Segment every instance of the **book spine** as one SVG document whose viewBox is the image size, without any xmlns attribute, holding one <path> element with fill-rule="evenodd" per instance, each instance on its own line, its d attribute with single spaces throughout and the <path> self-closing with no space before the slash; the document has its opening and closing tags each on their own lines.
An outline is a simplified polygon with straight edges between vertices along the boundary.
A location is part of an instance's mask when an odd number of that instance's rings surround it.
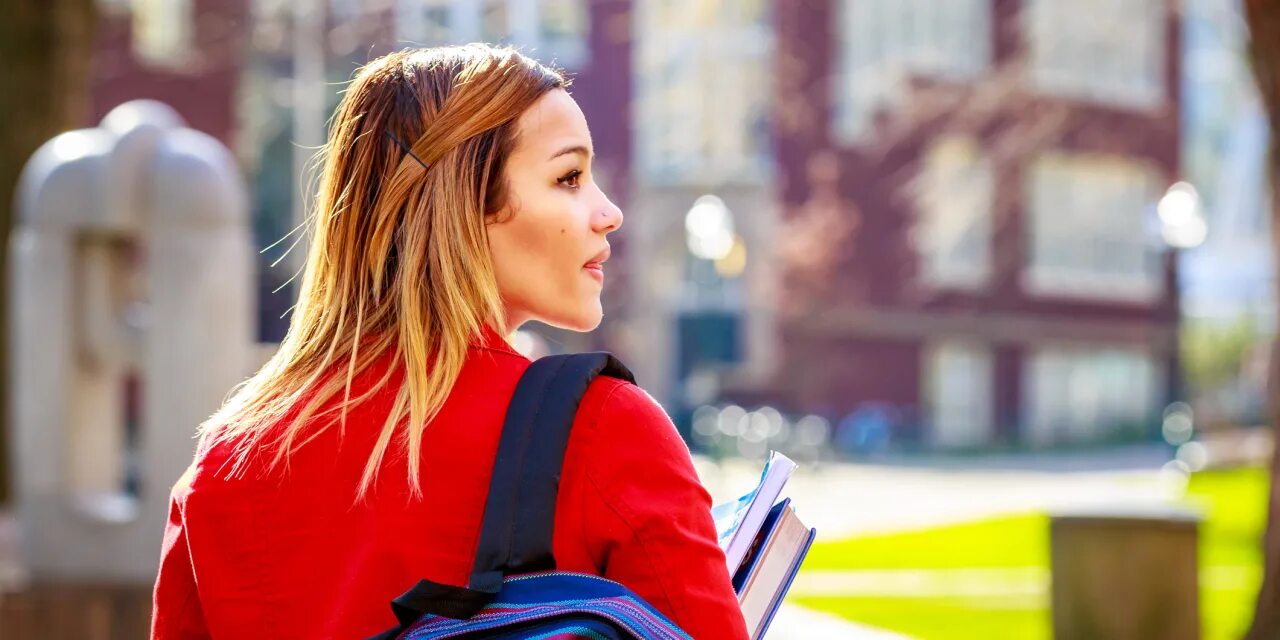
<svg viewBox="0 0 1280 640">
<path fill-rule="evenodd" d="M 758 634 L 753 636 L 751 640 L 759 640 L 763 639 L 772 621 L 785 598 L 816 536 L 816 529 L 811 528 L 807 538 L 780 589 L 772 602 L 764 619 L 758 630 Z"/>
</svg>

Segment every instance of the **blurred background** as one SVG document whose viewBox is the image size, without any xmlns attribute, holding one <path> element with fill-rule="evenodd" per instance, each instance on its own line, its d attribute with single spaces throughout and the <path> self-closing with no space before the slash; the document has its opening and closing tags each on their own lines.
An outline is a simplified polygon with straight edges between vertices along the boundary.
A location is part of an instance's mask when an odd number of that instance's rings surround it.
<svg viewBox="0 0 1280 640">
<path fill-rule="evenodd" d="M 362 63 L 397 48 L 480 41 L 508 43 L 568 71 L 595 138 L 597 179 L 627 215 L 614 241 L 603 326 L 586 336 L 531 324 L 517 338 L 526 354 L 602 349 L 615 351 L 674 418 L 718 502 L 749 490 L 769 449 L 802 463 L 786 492 L 819 535 L 770 638 L 1245 638 L 1279 637 L 1280 601 L 1263 553 L 1268 506 L 1273 444 L 1267 385 L 1276 318 L 1272 127 L 1280 116 L 1280 6 L 1238 0 L 7 0 L 0 35 L 0 211 L 8 217 L 6 402 L 0 448 L 0 627 L 23 637 L 143 637 L 168 488 L 190 458 L 192 429 L 284 336 L 304 243 L 295 247 L 311 160 L 344 84 Z M 208 388 L 166 405 L 196 377 Z"/>
</svg>

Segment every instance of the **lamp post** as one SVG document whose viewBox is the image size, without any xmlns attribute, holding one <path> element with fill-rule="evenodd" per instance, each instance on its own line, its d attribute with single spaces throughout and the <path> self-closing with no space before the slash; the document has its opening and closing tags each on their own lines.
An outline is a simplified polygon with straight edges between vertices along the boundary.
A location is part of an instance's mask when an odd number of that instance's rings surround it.
<svg viewBox="0 0 1280 640">
<path fill-rule="evenodd" d="M 697 407 L 714 401 L 719 394 L 721 369 L 741 361 L 740 332 L 741 309 L 731 283 L 745 270 L 746 251 L 741 238 L 736 232 L 732 213 L 720 197 L 705 194 L 695 201 L 685 216 L 685 276 L 676 321 L 678 353 L 676 377 L 678 391 L 676 421 L 686 439 L 690 439 L 690 430 L 693 412 Z"/>
<path fill-rule="evenodd" d="M 1174 252 L 1175 265 L 1178 251 L 1193 249 L 1203 244 L 1207 238 L 1208 228 L 1198 192 L 1193 185 L 1187 182 L 1176 182 L 1168 188 L 1156 205 L 1161 239 L 1168 250 Z M 1195 454 L 1202 445 L 1194 442 L 1188 442 L 1191 438 L 1191 408 L 1179 399 L 1181 395 L 1181 380 L 1177 372 L 1177 355 L 1174 359 L 1175 364 L 1169 373 L 1173 397 L 1163 411 L 1162 434 L 1164 441 L 1177 448 L 1178 459 Z M 1170 438 L 1170 424 L 1179 425 L 1185 419 L 1186 433 L 1184 438 Z M 1170 284 L 1173 288 L 1172 294 L 1176 296 L 1178 285 L 1176 279 Z"/>
</svg>

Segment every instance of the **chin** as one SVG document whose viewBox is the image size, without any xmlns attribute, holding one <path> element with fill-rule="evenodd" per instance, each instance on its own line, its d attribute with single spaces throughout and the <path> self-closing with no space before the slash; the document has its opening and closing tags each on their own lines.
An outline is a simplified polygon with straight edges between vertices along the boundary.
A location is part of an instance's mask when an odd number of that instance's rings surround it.
<svg viewBox="0 0 1280 640">
<path fill-rule="evenodd" d="M 582 333 L 594 331 L 601 323 L 603 314 L 595 313 L 576 318 L 573 321 L 562 328 Z"/>
<path fill-rule="evenodd" d="M 603 311 L 597 299 L 585 308 L 577 309 L 567 313 L 556 314 L 554 319 L 548 318 L 543 322 L 561 329 L 583 333 L 595 330 L 601 323 L 603 316 Z"/>
</svg>

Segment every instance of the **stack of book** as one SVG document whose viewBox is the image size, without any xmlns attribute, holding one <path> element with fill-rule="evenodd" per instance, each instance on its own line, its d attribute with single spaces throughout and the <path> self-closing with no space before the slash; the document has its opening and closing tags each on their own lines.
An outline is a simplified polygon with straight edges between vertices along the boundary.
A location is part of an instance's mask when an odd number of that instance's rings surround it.
<svg viewBox="0 0 1280 640">
<path fill-rule="evenodd" d="M 771 452 L 758 483 L 754 489 L 737 500 L 714 507 L 712 513 L 733 582 L 752 640 L 763 638 L 814 539 L 817 530 L 805 526 L 797 516 L 789 498 L 779 499 L 785 484 L 796 467 L 795 463 L 780 453 Z"/>
</svg>

